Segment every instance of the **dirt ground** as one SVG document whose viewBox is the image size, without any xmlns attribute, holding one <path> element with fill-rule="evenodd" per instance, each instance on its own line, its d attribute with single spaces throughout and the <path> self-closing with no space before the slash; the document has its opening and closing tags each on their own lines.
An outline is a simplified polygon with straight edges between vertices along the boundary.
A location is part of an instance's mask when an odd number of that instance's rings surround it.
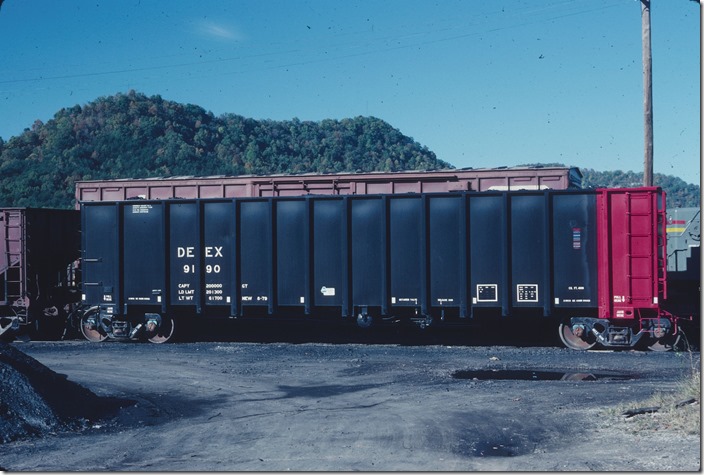
<svg viewBox="0 0 704 475">
<path fill-rule="evenodd" d="M 645 400 L 657 391 L 673 391 L 684 376 L 700 364 L 699 353 L 609 352 L 577 352 L 554 347 L 470 346 L 452 344 L 271 342 L 215 341 L 158 345 L 104 342 L 67 341 L 14 343 L 15 347 L 65 378 L 122 407 L 112 419 L 85 419 L 82 425 L 55 429 L 0 445 L 0 466 L 9 471 L 527 471 L 700 471 L 701 437 L 668 430 L 635 431 L 633 421 L 607 410 L 625 402 Z"/>
</svg>

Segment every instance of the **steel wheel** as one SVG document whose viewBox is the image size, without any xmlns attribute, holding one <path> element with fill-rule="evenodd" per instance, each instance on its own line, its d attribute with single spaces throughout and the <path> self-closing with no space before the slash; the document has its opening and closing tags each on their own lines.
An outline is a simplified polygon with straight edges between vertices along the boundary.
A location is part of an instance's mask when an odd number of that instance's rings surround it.
<svg viewBox="0 0 704 475">
<path fill-rule="evenodd" d="M 668 335 L 662 338 L 658 339 L 653 339 L 651 344 L 648 346 L 648 350 L 661 352 L 666 351 L 671 351 L 677 348 L 682 338 L 682 334 L 679 330 L 677 333 L 672 335 Z"/>
<path fill-rule="evenodd" d="M 95 306 L 86 310 L 81 317 L 80 322 L 80 326 L 81 332 L 86 339 L 92 342 L 102 342 L 107 338 L 107 334 L 101 329 L 98 322 L 99 314 L 99 307 Z"/>
<path fill-rule="evenodd" d="M 157 328 L 151 333 L 148 326 L 147 329 L 148 340 L 153 343 L 158 344 L 164 343 L 170 340 L 173 335 L 175 327 L 174 323 L 174 319 L 167 316 L 161 316 L 161 322 Z"/>
<path fill-rule="evenodd" d="M 373 317 L 364 311 L 363 313 L 359 313 L 357 317 L 357 323 L 359 327 L 366 329 L 370 328 L 373 323 Z"/>
<path fill-rule="evenodd" d="M 12 342 L 15 338 L 15 332 L 12 328 L 12 320 L 9 318 L 0 317 L 0 341 L 7 342 Z"/>
<path fill-rule="evenodd" d="M 596 345 L 596 341 L 584 329 L 584 334 L 580 335 L 573 334 L 572 324 L 564 323 L 559 325 L 559 333 L 561 340 L 566 347 L 576 350 L 586 350 L 590 349 Z"/>
</svg>

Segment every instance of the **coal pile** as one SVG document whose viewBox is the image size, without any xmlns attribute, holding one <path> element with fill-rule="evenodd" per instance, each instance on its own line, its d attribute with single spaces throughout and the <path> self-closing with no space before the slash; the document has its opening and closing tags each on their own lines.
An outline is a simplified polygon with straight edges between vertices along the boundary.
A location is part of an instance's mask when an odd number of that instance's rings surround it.
<svg viewBox="0 0 704 475">
<path fill-rule="evenodd" d="M 120 408 L 133 404 L 130 400 L 100 397 L 89 390 L 67 379 L 66 376 L 53 371 L 9 344 L 0 342 L 0 443 L 5 443 L 15 440 L 42 436 L 63 431 L 80 430 L 87 427 L 93 422 L 114 416 Z"/>
</svg>

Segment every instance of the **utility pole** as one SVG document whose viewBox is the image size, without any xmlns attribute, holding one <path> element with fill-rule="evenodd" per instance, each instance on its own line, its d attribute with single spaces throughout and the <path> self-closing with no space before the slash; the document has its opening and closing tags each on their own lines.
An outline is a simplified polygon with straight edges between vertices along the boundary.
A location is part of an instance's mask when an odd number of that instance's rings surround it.
<svg viewBox="0 0 704 475">
<path fill-rule="evenodd" d="M 644 167 L 643 186 L 653 186 L 653 121 L 652 98 L 652 63 L 651 50 L 650 21 L 650 0 L 641 0 L 642 26 L 642 46 L 643 68 L 644 98 L 644 126 L 645 134 L 644 143 L 645 147 L 644 154 Z"/>
</svg>

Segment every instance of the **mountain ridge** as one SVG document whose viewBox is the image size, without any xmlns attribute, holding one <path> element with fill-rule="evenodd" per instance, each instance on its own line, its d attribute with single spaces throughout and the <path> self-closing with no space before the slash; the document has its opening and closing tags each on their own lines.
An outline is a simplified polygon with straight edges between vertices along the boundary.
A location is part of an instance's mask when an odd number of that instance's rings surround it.
<svg viewBox="0 0 704 475">
<path fill-rule="evenodd" d="M 338 120 L 302 121 L 296 118 L 284 121 L 257 120 L 230 113 L 216 116 L 199 106 L 166 100 L 159 95 L 149 97 L 136 91 L 98 98 L 87 104 L 60 109 L 47 123 L 37 121 L 20 135 L 5 141 L 0 138 L 0 206 L 72 208 L 76 181 L 175 176 L 212 176 L 216 175 L 326 173 L 447 169 L 456 167 L 438 158 L 435 153 L 382 120 L 374 117 L 358 117 Z M 679 178 L 656 174 L 654 182 L 667 190 L 672 207 L 699 206 L 699 186 L 688 184 Z M 599 172 L 584 167 L 584 186 L 631 186 L 642 181 L 635 172 Z"/>
</svg>

